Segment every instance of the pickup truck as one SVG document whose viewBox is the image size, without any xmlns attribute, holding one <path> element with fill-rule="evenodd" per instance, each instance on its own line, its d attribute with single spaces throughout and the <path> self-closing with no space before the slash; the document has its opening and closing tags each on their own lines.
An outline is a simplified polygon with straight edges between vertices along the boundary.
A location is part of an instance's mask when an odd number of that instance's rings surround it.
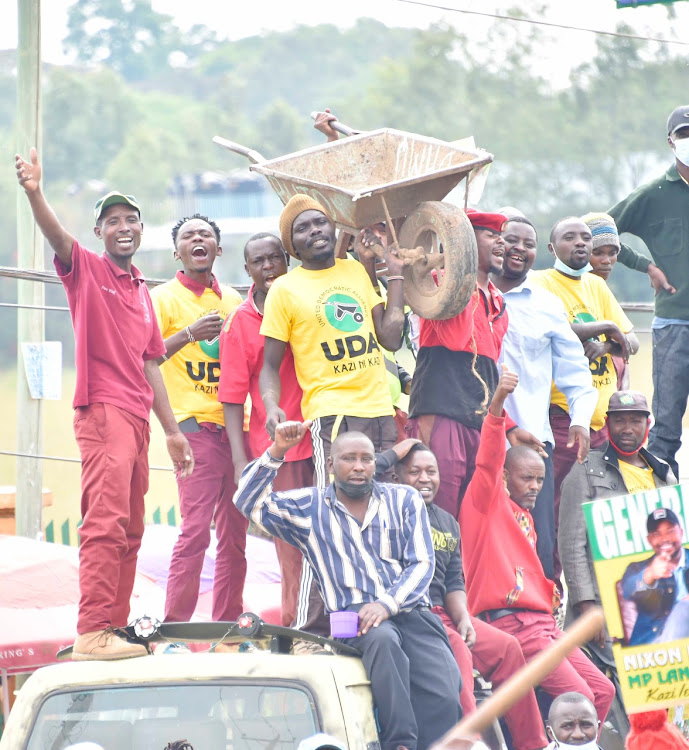
<svg viewBox="0 0 689 750">
<path fill-rule="evenodd" d="M 245 652 L 217 653 L 208 642 L 205 652 L 192 652 L 187 649 L 160 647 L 172 631 L 164 624 L 149 637 L 149 645 L 157 644 L 154 654 L 134 659 L 113 661 L 66 662 L 36 670 L 20 690 L 0 741 L 0 750 L 64 750 L 80 743 L 93 743 L 104 750 L 162 750 L 184 740 L 195 750 L 296 750 L 303 740 L 325 732 L 345 747 L 367 750 L 379 749 L 370 684 L 359 657 L 342 654 L 343 645 L 333 641 L 325 644 L 331 653 L 298 655 L 288 653 L 292 638 L 304 638 L 304 634 L 265 624 L 255 617 L 249 636 L 236 627 L 222 641 L 249 649 Z M 210 624 L 197 625 L 193 624 L 173 625 L 177 635 L 170 641 L 202 641 L 209 635 Z M 216 631 L 224 625 L 212 624 Z"/>
</svg>

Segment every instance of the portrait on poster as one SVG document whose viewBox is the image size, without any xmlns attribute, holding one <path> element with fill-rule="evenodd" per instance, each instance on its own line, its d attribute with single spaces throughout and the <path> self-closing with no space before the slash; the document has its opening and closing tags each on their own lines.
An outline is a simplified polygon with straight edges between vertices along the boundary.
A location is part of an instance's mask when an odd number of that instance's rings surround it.
<svg viewBox="0 0 689 750">
<path fill-rule="evenodd" d="M 689 487 L 677 485 L 587 503 L 583 506 L 600 593 L 627 712 L 633 712 L 671 706 L 689 702 L 689 541 L 687 534 L 689 515 Z"/>
</svg>

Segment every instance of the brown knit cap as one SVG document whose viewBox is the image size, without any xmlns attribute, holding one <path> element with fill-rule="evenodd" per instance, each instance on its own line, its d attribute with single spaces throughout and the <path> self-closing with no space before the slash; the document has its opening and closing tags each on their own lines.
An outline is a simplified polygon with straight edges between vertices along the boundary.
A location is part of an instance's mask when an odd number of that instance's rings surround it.
<svg viewBox="0 0 689 750">
<path fill-rule="evenodd" d="M 321 212 L 331 221 L 333 221 L 326 210 L 317 200 L 306 194 L 301 193 L 292 197 L 285 206 L 281 214 L 279 222 L 279 227 L 283 246 L 291 256 L 296 257 L 292 241 L 292 231 L 293 223 L 300 214 L 308 210 L 315 210 Z"/>
</svg>

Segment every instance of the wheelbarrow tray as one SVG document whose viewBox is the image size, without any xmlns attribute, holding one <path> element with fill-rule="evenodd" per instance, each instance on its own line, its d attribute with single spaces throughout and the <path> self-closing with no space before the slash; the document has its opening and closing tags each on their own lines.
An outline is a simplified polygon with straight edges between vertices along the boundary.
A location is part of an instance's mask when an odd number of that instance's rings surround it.
<svg viewBox="0 0 689 750">
<path fill-rule="evenodd" d="M 388 128 L 383 128 L 311 148 L 252 165 L 251 170 L 265 175 L 271 186 L 284 204 L 296 193 L 307 193 L 320 202 L 338 224 L 350 229 L 357 230 L 385 220 L 386 216 L 381 196 L 385 196 L 390 218 L 400 218 L 410 214 L 422 201 L 441 201 L 473 169 L 493 161 L 492 154 L 459 146 L 433 138 Z"/>
</svg>

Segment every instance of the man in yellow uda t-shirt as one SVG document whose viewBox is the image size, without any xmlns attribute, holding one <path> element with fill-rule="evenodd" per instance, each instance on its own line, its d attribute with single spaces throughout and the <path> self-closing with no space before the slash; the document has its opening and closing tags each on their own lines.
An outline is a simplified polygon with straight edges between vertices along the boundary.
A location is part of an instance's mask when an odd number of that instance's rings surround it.
<svg viewBox="0 0 689 750">
<path fill-rule="evenodd" d="M 617 391 L 610 398 L 607 414 L 609 440 L 597 449 L 591 450 L 582 464 L 575 463 L 563 484 L 560 510 L 559 551 L 568 591 L 567 621 L 573 620 L 601 602 L 597 584 L 582 505 L 595 500 L 649 490 L 677 483 L 676 479 L 667 463 L 659 459 L 643 447 L 647 440 L 650 422 L 650 412 L 645 395 L 636 391 Z M 589 645 L 607 665 L 614 665 L 610 643 L 603 629 Z M 648 513 L 644 504 L 643 518 Z"/>
<path fill-rule="evenodd" d="M 590 448 L 599 447 L 606 439 L 605 416 L 610 396 L 616 391 L 616 375 L 610 354 L 618 354 L 626 358 L 638 350 L 638 341 L 632 331 L 632 325 L 607 285 L 602 279 L 590 273 L 589 261 L 592 250 L 592 237 L 590 229 L 580 218 L 568 217 L 557 222 L 551 231 L 549 249 L 555 258 L 554 268 L 532 274 L 533 281 L 562 299 L 573 331 L 583 343 L 584 351 L 589 360 L 593 384 L 599 394 L 597 406 L 591 419 Z M 553 386 L 551 397 L 550 422 L 555 441 L 553 460 L 555 495 L 555 517 L 557 526 L 561 483 L 577 458 L 577 446 L 567 444 L 570 424 L 567 402 L 563 394 Z"/>
<path fill-rule="evenodd" d="M 214 579 L 212 616 L 214 620 L 234 621 L 243 610 L 242 596 L 246 571 L 245 550 L 247 522 L 235 507 L 232 498 L 236 490 L 231 452 L 224 428 L 223 408 L 216 398 L 220 376 L 219 355 L 219 335 L 225 319 L 243 300 L 232 287 L 220 286 L 212 271 L 215 258 L 221 255 L 220 231 L 215 222 L 198 214 L 177 223 L 172 232 L 175 257 L 183 266 L 174 279 L 152 290 L 151 297 L 166 348 L 161 370 L 175 417 L 193 449 L 197 461 L 192 476 L 177 480 L 182 521 L 182 530 L 174 547 L 167 585 L 165 621 L 189 621 L 197 604 L 204 556 L 210 542 L 210 526 L 214 518 L 218 543 Z"/>
<path fill-rule="evenodd" d="M 284 418 L 278 406 L 280 387 L 278 371 L 288 342 L 293 352 L 297 378 L 303 391 L 302 417 L 314 421 L 311 431 L 317 487 L 325 487 L 329 482 L 328 461 L 331 443 L 340 432 L 356 430 L 370 437 L 377 453 L 392 446 L 397 435 L 382 349 L 397 350 L 401 345 L 404 319 L 402 265 L 394 253 L 386 253 L 389 285 L 387 307 L 376 293 L 363 266 L 353 259 L 335 259 L 335 228 L 322 205 L 309 196 L 300 193 L 287 203 L 280 218 L 281 238 L 286 250 L 301 261 L 301 266 L 274 281 L 267 296 L 261 332 L 266 338 L 263 370 L 261 374 L 261 392 L 266 408 L 269 433 Z"/>
<path fill-rule="evenodd" d="M 280 217 L 280 232 L 284 248 L 301 262 L 301 266 L 274 281 L 266 298 L 261 334 L 265 335 L 264 364 L 259 383 L 267 415 L 267 427 L 272 438 L 276 424 L 286 419 L 279 405 L 281 390 L 279 370 L 287 344 L 292 348 L 298 382 L 303 391 L 302 412 L 305 420 L 312 420 L 311 433 L 316 486 L 325 488 L 330 482 L 330 447 L 338 434 L 348 431 L 361 431 L 372 440 L 376 452 L 383 452 L 396 442 L 397 434 L 382 348 L 395 352 L 401 345 L 404 325 L 402 264 L 394 251 L 386 251 L 388 289 L 387 304 L 376 294 L 365 270 L 356 260 L 335 259 L 335 226 L 322 205 L 307 194 L 298 194 L 288 201 Z M 320 595 L 313 581 L 310 568 L 307 564 L 303 569 L 295 627 L 328 636 L 328 622 Z M 350 477 L 338 487 L 349 496 L 360 497 L 371 490 L 353 461 Z"/>
</svg>

